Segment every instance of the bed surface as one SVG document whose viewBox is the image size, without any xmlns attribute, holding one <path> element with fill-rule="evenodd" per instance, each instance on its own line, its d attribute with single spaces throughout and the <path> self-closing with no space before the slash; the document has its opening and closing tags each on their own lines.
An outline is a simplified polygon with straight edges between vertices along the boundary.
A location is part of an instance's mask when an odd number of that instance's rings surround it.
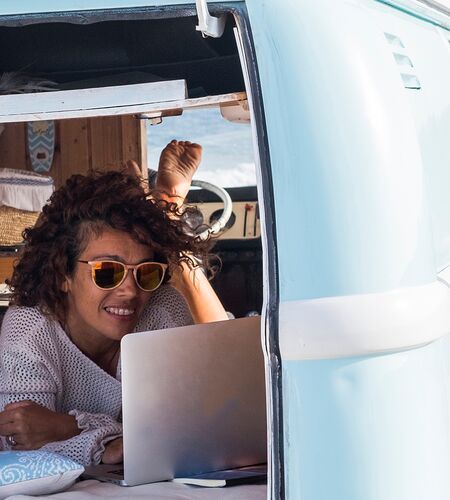
<svg viewBox="0 0 450 500">
<path fill-rule="evenodd" d="M 108 483 L 103 483 L 96 480 L 84 480 L 77 483 L 63 492 L 40 496 L 16 495 L 8 497 L 8 500 L 25 500 L 40 499 L 63 500 L 90 500 L 106 498 L 113 498 L 117 500 L 125 500 L 129 498 L 163 500 L 167 499 L 188 500 L 265 500 L 267 495 L 267 484 L 230 486 L 223 488 L 205 488 L 167 482 L 163 482 L 131 487 L 123 487 Z"/>
</svg>

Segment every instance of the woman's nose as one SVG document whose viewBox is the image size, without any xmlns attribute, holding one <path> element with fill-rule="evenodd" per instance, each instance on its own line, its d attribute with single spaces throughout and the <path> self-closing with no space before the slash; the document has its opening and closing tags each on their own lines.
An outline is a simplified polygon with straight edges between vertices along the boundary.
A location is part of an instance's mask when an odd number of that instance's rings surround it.
<svg viewBox="0 0 450 500">
<path fill-rule="evenodd" d="M 125 279 L 121 285 L 117 288 L 118 293 L 122 295 L 133 296 L 137 294 L 139 290 L 132 271 L 130 270 L 129 270 Z"/>
</svg>

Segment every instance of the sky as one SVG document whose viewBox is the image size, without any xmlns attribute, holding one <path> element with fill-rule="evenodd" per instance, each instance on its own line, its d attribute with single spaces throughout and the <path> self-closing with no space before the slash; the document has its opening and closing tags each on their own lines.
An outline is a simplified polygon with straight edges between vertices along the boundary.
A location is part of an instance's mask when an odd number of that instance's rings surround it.
<svg viewBox="0 0 450 500">
<path fill-rule="evenodd" d="M 224 119 L 217 108 L 184 111 L 182 116 L 164 118 L 162 123 L 158 125 L 148 126 L 148 149 L 149 167 L 156 170 L 160 152 L 171 139 L 187 140 L 201 144 L 203 148 L 203 160 L 194 178 L 206 181 L 225 187 L 256 185 L 256 180 L 250 124 L 232 123 Z"/>
</svg>

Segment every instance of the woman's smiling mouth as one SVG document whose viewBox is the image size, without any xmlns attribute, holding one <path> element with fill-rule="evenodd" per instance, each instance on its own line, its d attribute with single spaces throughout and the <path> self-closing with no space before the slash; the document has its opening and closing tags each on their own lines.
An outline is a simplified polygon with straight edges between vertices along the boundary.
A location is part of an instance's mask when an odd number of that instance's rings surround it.
<svg viewBox="0 0 450 500">
<path fill-rule="evenodd" d="M 135 313 L 135 309 L 120 307 L 108 306 L 103 309 L 107 312 L 107 313 L 116 316 L 127 317 L 132 315 Z"/>
</svg>

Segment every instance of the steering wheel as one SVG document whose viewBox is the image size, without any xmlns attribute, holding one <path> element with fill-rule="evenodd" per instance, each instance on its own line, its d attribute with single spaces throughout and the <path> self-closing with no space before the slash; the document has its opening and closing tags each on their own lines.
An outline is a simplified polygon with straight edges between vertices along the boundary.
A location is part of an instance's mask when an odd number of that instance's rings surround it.
<svg viewBox="0 0 450 500">
<path fill-rule="evenodd" d="M 209 236 L 218 234 L 226 227 L 227 223 L 232 215 L 232 200 L 228 193 L 224 188 L 208 182 L 199 180 L 193 180 L 191 184 L 192 187 L 198 187 L 207 191 L 209 191 L 217 195 L 223 202 L 224 206 L 221 216 L 216 220 L 207 228 L 198 233 L 197 237 L 202 240 L 206 240 Z"/>
<path fill-rule="evenodd" d="M 232 200 L 228 193 L 224 188 L 208 182 L 194 179 L 191 183 L 191 187 L 197 187 L 216 194 L 222 201 L 224 205 L 221 216 L 208 227 L 199 232 L 197 236 L 200 240 L 205 240 L 212 235 L 216 235 L 223 231 L 227 224 L 233 213 L 232 208 Z M 157 172 L 148 168 L 148 176 L 150 185 L 155 185 Z"/>
</svg>

